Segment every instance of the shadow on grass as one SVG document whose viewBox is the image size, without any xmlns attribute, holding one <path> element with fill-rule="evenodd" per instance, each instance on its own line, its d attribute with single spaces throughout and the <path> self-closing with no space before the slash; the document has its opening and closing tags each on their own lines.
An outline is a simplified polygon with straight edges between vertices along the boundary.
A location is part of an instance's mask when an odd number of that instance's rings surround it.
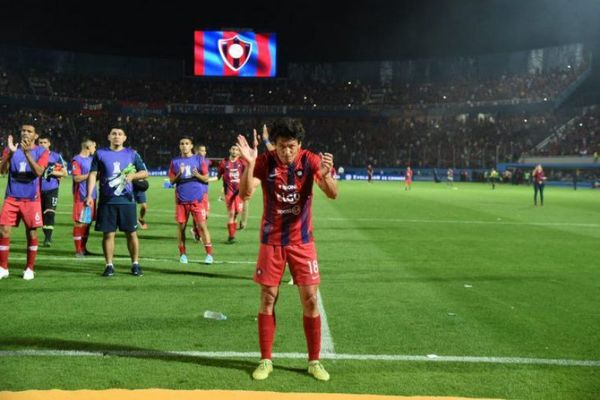
<svg viewBox="0 0 600 400">
<path fill-rule="evenodd" d="M 125 358 L 144 359 L 159 360 L 173 362 L 181 362 L 220 368 L 235 369 L 251 372 L 256 363 L 249 361 L 199 357 L 174 354 L 172 353 L 137 347 L 111 344 L 77 341 L 60 339 L 38 338 L 0 338 L 0 345 L 3 347 L 25 347 L 29 350 L 36 349 L 68 351 L 75 351 L 92 352 L 107 356 Z"/>
<path fill-rule="evenodd" d="M 144 271 L 148 271 L 157 272 L 169 275 L 185 275 L 201 277 L 214 278 L 224 279 L 247 280 L 253 280 L 252 276 L 246 276 L 234 275 L 212 272 L 203 271 L 187 269 L 171 269 L 161 268 L 142 266 Z M 215 268 L 213 267 L 206 267 L 209 268 Z M 190 268 L 194 268 L 193 266 Z"/>
<path fill-rule="evenodd" d="M 201 356 L 195 356 L 138 347 L 112 344 L 49 338 L 30 338 L 2 337 L 0 341 L 0 348 L 18 350 L 46 350 L 92 352 L 107 357 L 113 357 L 164 361 L 171 362 L 188 363 L 203 366 L 244 371 L 250 376 L 257 364 L 255 360 L 230 359 L 226 358 L 213 358 Z M 280 366 L 276 368 L 305 375 L 305 369 Z"/>
</svg>

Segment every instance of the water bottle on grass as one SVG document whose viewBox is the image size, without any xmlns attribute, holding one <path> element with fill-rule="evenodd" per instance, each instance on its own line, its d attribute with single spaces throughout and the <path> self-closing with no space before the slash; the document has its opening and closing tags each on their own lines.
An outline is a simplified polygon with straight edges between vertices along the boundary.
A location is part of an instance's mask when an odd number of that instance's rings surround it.
<svg viewBox="0 0 600 400">
<path fill-rule="evenodd" d="M 203 315 L 206 319 L 222 320 L 226 320 L 228 318 L 223 313 L 219 312 L 206 310 Z"/>
</svg>

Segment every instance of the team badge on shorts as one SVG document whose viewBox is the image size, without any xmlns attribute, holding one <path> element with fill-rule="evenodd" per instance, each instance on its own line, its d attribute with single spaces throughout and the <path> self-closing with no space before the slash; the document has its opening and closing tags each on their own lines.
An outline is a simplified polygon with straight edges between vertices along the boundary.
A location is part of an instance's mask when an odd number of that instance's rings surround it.
<svg viewBox="0 0 600 400">
<path fill-rule="evenodd" d="M 262 275 L 263 272 L 261 268 L 257 268 L 256 273 L 257 277 L 258 276 Z"/>
</svg>

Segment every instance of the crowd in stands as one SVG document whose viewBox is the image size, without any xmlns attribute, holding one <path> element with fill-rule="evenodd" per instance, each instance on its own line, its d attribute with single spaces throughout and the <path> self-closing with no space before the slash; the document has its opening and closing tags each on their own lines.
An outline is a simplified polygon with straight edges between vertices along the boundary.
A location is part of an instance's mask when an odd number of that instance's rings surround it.
<svg viewBox="0 0 600 400">
<path fill-rule="evenodd" d="M 398 167 L 410 164 L 416 167 L 438 167 L 452 165 L 462 168 L 487 168 L 499 162 L 516 161 L 522 152 L 543 138 L 556 120 L 550 115 L 525 117 L 481 115 L 472 119 L 466 116 L 437 119 L 398 119 L 368 117 L 336 118 L 331 117 L 303 118 L 307 133 L 304 146 L 317 151 L 334 152 L 337 165 L 354 166 L 372 164 L 377 166 Z M 238 134 L 251 134 L 253 128 L 259 128 L 269 122 L 269 118 L 221 116 L 149 116 L 137 117 L 111 114 L 85 115 L 81 113 L 49 112 L 34 110 L 5 110 L 0 116 L 0 126 L 3 141 L 8 133 L 17 134 L 19 125 L 25 121 L 35 121 L 39 132 L 48 134 L 55 139 L 55 147 L 66 154 L 72 154 L 78 151 L 79 141 L 84 137 L 92 137 L 104 146 L 110 126 L 122 126 L 128 134 L 128 144 L 140 152 L 148 164 L 153 167 L 167 167 L 169 160 L 178 153 L 177 138 L 182 135 L 192 135 L 198 143 L 207 144 L 210 157 L 224 157 Z"/>
<path fill-rule="evenodd" d="M 202 80 L 190 78 L 174 80 L 160 79 L 154 80 L 60 74 L 33 70 L 25 71 L 11 71 L 10 79 L 16 81 L 11 85 L 3 84 L 0 70 L 0 93 L 25 89 L 25 93 L 37 95 L 108 101 L 131 101 L 163 104 L 167 103 L 264 105 L 317 106 L 358 106 L 367 104 L 396 105 L 418 105 L 512 101 L 547 101 L 554 99 L 579 77 L 586 65 L 577 68 L 568 67 L 563 70 L 546 73 L 518 75 L 507 75 L 483 81 L 458 78 L 448 82 L 406 83 L 379 88 L 373 88 L 358 81 L 350 81 L 336 84 L 282 79 L 267 80 L 263 79 L 247 80 L 242 84 L 233 80 Z M 378 96 L 373 93 L 384 94 Z"/>
<path fill-rule="evenodd" d="M 565 129 L 554 135 L 544 148 L 540 149 L 538 153 L 543 155 L 554 156 L 574 155 L 587 156 L 594 156 L 594 152 L 597 158 L 600 151 L 600 106 L 594 106 L 584 112 L 565 125 Z"/>
<path fill-rule="evenodd" d="M 497 163 L 515 161 L 545 138 L 554 133 L 564 123 L 550 112 L 531 114 L 464 114 L 433 118 L 424 116 L 396 117 L 353 115 L 320 116 L 307 114 L 303 119 L 308 132 L 304 146 L 317 151 L 328 151 L 336 154 L 336 164 L 348 166 L 368 165 L 398 167 L 410 164 L 416 167 L 488 168 Z M 338 85 L 302 82 L 284 79 L 239 81 L 225 80 L 154 80 L 73 76 L 32 71 L 16 71 L 3 67 L 0 71 L 0 94 L 31 95 L 117 102 L 216 104 L 323 105 L 367 104 L 371 88 L 358 82 L 347 82 Z M 9 132 L 18 133 L 18 125 L 26 121 L 35 121 L 39 131 L 54 137 L 56 148 L 68 155 L 77 152 L 80 138 L 91 137 L 103 145 L 110 127 L 122 126 L 128 134 L 128 144 L 137 149 L 151 167 L 167 167 L 169 160 L 178 152 L 176 138 L 182 134 L 191 135 L 209 148 L 210 156 L 223 157 L 239 133 L 248 133 L 270 120 L 253 114 L 242 116 L 220 115 L 188 115 L 168 114 L 145 116 L 124 115 L 118 106 L 90 112 L 31 110 L 5 106 L 0 112 L 1 141 Z M 542 99 L 555 97 L 576 79 L 582 70 L 567 69 L 543 75 L 507 76 L 485 82 L 463 81 L 407 85 L 385 94 L 386 101 L 397 103 L 435 103 L 442 99 L 450 103 L 455 102 L 513 99 Z M 569 129 L 563 129 L 545 149 L 543 154 L 591 154 L 598 150 L 599 112 L 595 109 L 580 117 Z"/>
<path fill-rule="evenodd" d="M 409 83 L 386 90 L 384 103 L 401 104 L 437 104 L 491 102 L 497 102 L 509 100 L 548 101 L 555 98 L 579 77 L 582 72 L 582 68 L 568 68 L 564 70 L 541 74 L 513 75 L 506 75 L 493 79 L 482 81 L 476 81 L 461 79 L 456 79 L 449 83 L 433 83 L 413 84 Z"/>
<path fill-rule="evenodd" d="M 275 105 L 358 105 L 367 103 L 368 87 L 357 82 L 332 85 L 326 85 L 281 79 L 269 80 L 261 79 L 247 80 L 242 84 L 232 80 L 203 80 L 190 78 L 177 80 L 157 80 L 67 75 L 31 70 L 26 72 L 15 72 L 11 79 L 24 81 L 27 88 L 25 93 L 66 98 L 87 99 L 103 101 L 124 101 L 152 103 L 179 103 L 227 105 L 231 104 L 248 105 L 258 104 Z M 6 93 L 7 89 L 0 86 L 0 93 Z"/>
</svg>

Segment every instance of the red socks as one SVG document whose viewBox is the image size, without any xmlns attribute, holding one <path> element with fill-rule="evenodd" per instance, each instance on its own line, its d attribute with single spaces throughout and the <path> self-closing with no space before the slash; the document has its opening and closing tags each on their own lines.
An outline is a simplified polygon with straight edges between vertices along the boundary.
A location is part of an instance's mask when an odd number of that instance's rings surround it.
<svg viewBox="0 0 600 400">
<path fill-rule="evenodd" d="M 84 233 L 85 235 L 85 227 L 74 226 L 73 231 L 73 238 L 75 246 L 76 253 L 83 253 L 84 251 L 83 238 Z"/>
<path fill-rule="evenodd" d="M 184 245 L 180 245 L 178 246 L 180 254 L 181 255 L 186 254 L 186 247 Z"/>
<path fill-rule="evenodd" d="M 231 238 L 235 237 L 236 229 L 236 223 L 234 222 L 232 223 L 228 223 L 228 225 L 229 237 Z"/>
<path fill-rule="evenodd" d="M 27 256 L 27 261 L 26 268 L 29 268 L 33 270 L 38 249 L 38 240 L 37 238 L 35 239 L 31 239 L 28 241 Z"/>
<path fill-rule="evenodd" d="M 261 354 L 261 359 L 272 359 L 272 347 L 274 339 L 275 329 L 275 320 L 273 315 L 269 315 L 258 313 L 258 320 L 259 342 Z"/>
<path fill-rule="evenodd" d="M 304 330 L 307 343 L 309 361 L 319 360 L 320 351 L 321 343 L 321 320 L 320 316 L 310 317 L 304 316 L 303 319 Z"/>
<path fill-rule="evenodd" d="M 212 244 L 210 243 L 204 245 L 205 251 L 207 255 L 212 255 Z"/>
<path fill-rule="evenodd" d="M 6 269 L 8 269 L 8 262 L 10 243 L 10 238 L 0 238 L 0 267 Z"/>
</svg>

